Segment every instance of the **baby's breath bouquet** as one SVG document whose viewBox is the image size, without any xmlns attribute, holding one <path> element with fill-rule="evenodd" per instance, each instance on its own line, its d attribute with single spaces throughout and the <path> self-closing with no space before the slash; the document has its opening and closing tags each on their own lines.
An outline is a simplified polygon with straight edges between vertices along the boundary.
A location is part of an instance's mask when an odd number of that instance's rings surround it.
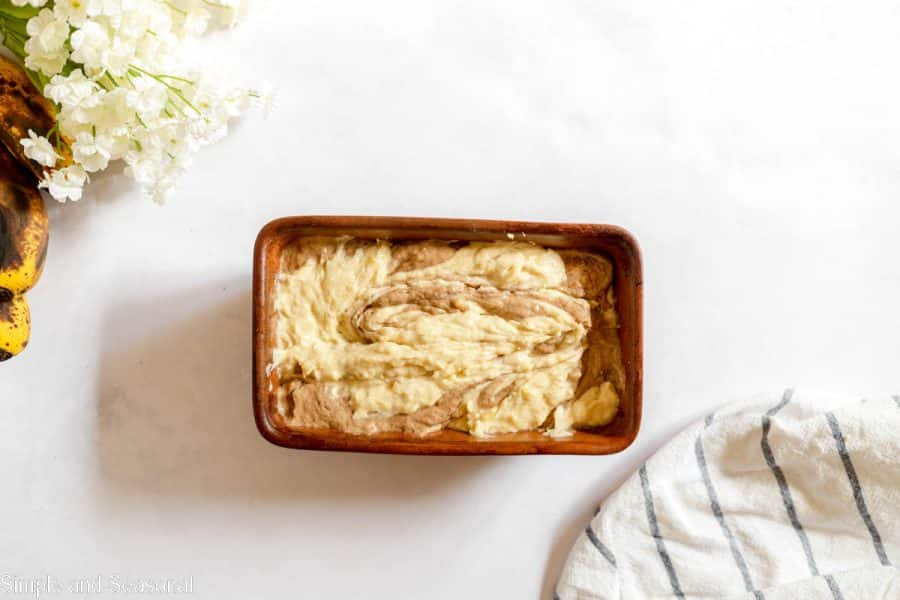
<svg viewBox="0 0 900 600">
<path fill-rule="evenodd" d="M 22 62 L 36 86 L 56 107 L 56 124 L 44 136 L 32 131 L 21 142 L 26 156 L 44 167 L 40 185 L 59 201 L 79 200 L 90 173 L 105 170 L 111 161 L 124 160 L 125 170 L 154 201 L 163 202 L 169 197 L 178 176 L 189 166 L 193 153 L 227 134 L 229 120 L 239 115 L 249 104 L 264 97 L 257 91 L 220 84 L 205 73 L 182 66 L 178 52 L 181 39 L 202 34 L 209 26 L 232 26 L 244 12 L 244 0 L 0 0 L 0 29 L 5 47 Z"/>
</svg>

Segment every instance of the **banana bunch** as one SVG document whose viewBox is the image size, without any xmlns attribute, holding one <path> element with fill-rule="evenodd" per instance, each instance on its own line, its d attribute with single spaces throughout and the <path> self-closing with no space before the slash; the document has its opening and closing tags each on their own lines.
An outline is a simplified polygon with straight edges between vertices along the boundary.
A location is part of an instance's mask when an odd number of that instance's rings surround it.
<svg viewBox="0 0 900 600">
<path fill-rule="evenodd" d="M 41 166 L 26 157 L 19 140 L 28 136 L 29 129 L 44 136 L 54 126 L 53 106 L 39 93 L 21 67 L 0 55 L 0 362 L 23 352 L 30 335 L 30 319 L 29 308 L 24 294 L 35 285 L 41 274 L 47 249 L 49 225 L 45 206 L 37 187 L 38 179 L 41 175 Z"/>
</svg>

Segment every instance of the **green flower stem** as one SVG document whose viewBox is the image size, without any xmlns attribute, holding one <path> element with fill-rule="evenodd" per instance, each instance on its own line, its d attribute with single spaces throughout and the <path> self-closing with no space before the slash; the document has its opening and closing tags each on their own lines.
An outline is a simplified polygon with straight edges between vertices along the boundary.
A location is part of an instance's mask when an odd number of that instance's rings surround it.
<svg viewBox="0 0 900 600">
<path fill-rule="evenodd" d="M 27 29 L 27 20 L 38 13 L 38 9 L 29 6 L 17 7 L 11 4 L 10 0 L 0 0 L 0 32 L 3 36 L 3 44 L 23 63 L 25 55 L 24 45 L 28 38 Z"/>
<path fill-rule="evenodd" d="M 176 76 L 164 74 L 158 74 L 156 77 L 164 79 L 169 79 L 182 82 L 189 85 L 193 85 L 197 82 L 188 79 Z"/>
<path fill-rule="evenodd" d="M 205 5 L 216 8 L 226 10 L 233 10 L 233 7 L 226 5 L 222 3 L 211 0 L 202 0 Z"/>
<path fill-rule="evenodd" d="M 21 37 L 26 39 L 29 37 L 27 31 L 27 22 L 16 19 L 8 19 L 0 15 L 0 19 L 2 19 L 2 27 L 4 31 L 10 32 L 14 32 Z"/>
<path fill-rule="evenodd" d="M 180 89 L 164 80 L 166 77 L 177 80 L 183 81 L 192 86 L 195 82 L 174 76 L 160 75 L 152 73 L 135 65 L 129 65 L 129 69 L 137 73 L 150 77 L 163 85 L 173 94 L 198 115 L 202 115 L 202 112 L 191 103 L 184 95 L 181 89 Z M 177 105 L 173 103 L 173 107 L 175 108 L 183 115 L 186 113 Z"/>
<path fill-rule="evenodd" d="M 59 123 L 55 122 L 52 128 L 47 132 L 46 136 L 48 140 L 53 138 L 55 148 L 58 154 L 62 154 L 63 150 L 64 143 L 61 136 L 59 128 Z"/>
<path fill-rule="evenodd" d="M 4 20 L 14 19 L 22 21 L 26 21 L 40 12 L 41 8 L 31 6 L 27 5 L 19 7 L 12 4 L 11 0 L 0 0 L 0 17 Z"/>
<path fill-rule="evenodd" d="M 24 48 L 25 40 L 17 32 L 3 28 L 2 31 L 4 38 L 4 45 L 16 55 L 20 59 L 24 60 L 25 52 Z"/>
<path fill-rule="evenodd" d="M 14 6 L 10 0 L 0 0 L 0 33 L 3 37 L 3 45 L 17 58 L 20 63 L 24 64 L 26 54 L 24 46 L 28 38 L 27 27 L 28 20 L 38 14 L 40 8 L 27 5 L 20 7 Z M 45 76 L 29 69 L 25 69 L 27 76 L 38 89 L 42 91 L 48 80 Z"/>
<path fill-rule="evenodd" d="M 177 7 L 177 6 L 170 2 L 165 2 L 165 3 L 170 9 L 183 15 L 188 15 L 187 11 L 181 9 Z"/>
</svg>

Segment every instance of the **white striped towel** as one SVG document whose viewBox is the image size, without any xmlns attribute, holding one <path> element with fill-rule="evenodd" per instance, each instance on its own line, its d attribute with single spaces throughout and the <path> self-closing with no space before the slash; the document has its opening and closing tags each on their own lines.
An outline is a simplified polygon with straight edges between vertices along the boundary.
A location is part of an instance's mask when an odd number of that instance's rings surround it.
<svg viewBox="0 0 900 600">
<path fill-rule="evenodd" d="M 816 395 L 805 396 L 788 391 L 765 402 L 724 408 L 679 434 L 604 502 L 572 550 L 554 594 L 560 600 L 674 598 L 725 598 L 739 600 L 825 599 L 846 600 L 900 599 L 900 542 L 900 398 L 849 402 Z"/>
</svg>

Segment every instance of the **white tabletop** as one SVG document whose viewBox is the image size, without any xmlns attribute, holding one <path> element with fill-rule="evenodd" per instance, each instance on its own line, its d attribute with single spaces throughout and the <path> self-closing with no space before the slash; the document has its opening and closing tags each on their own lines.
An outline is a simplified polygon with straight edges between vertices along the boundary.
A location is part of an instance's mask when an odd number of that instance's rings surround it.
<svg viewBox="0 0 900 600">
<path fill-rule="evenodd" d="M 900 335 L 900 86 L 897 75 L 900 15 L 892 2 L 673 2 L 324 0 L 265 3 L 235 31 L 213 35 L 195 49 L 233 77 L 273 83 L 279 96 L 268 120 L 252 114 L 223 142 L 202 153 L 167 207 L 144 201 L 122 177 L 100 177 L 82 203 L 51 207 L 51 247 L 43 279 L 29 295 L 34 329 L 29 350 L 0 367 L 0 596 L 5 578 L 191 578 L 198 598 L 370 598 L 547 598 L 574 540 L 599 502 L 681 427 L 725 402 L 789 385 L 863 394 L 895 391 Z M 645 409 L 641 434 L 631 449 L 612 457 L 396 457 L 290 451 L 270 445 L 257 434 L 250 408 L 251 251 L 259 227 L 277 216 L 313 213 L 442 216 L 615 223 L 630 229 L 642 243 L 645 271 Z"/>
</svg>

